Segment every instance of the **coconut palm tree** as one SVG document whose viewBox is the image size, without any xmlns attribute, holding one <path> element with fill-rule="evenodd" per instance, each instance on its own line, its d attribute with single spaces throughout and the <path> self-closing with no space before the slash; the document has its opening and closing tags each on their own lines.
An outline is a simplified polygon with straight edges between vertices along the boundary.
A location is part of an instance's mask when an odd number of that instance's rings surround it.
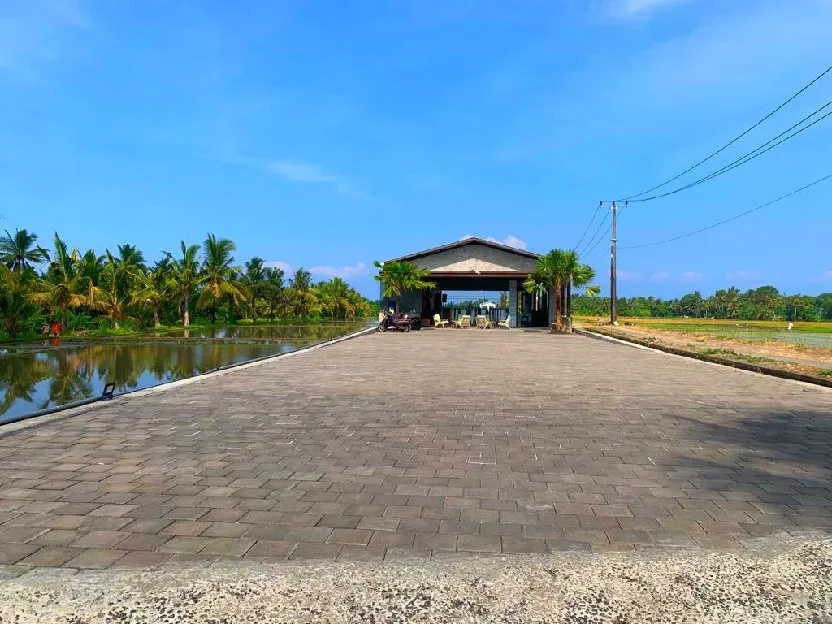
<svg viewBox="0 0 832 624">
<path fill-rule="evenodd" d="M 245 271 L 241 280 L 242 284 L 248 290 L 246 294 L 250 304 L 250 308 L 252 312 L 252 318 L 256 320 L 257 316 L 257 311 L 256 307 L 257 299 L 262 297 L 267 276 L 267 267 L 265 267 L 265 261 L 261 258 L 256 256 L 245 263 Z"/>
<path fill-rule="evenodd" d="M 187 246 L 182 240 L 180 246 L 181 258 L 174 258 L 170 252 L 166 252 L 166 257 L 171 259 L 172 267 L 172 287 L 176 292 L 179 298 L 179 306 L 183 321 L 183 327 L 187 329 L 190 325 L 190 301 L 193 291 L 202 280 L 199 270 L 198 256 L 200 247 L 196 245 Z"/>
<path fill-rule="evenodd" d="M 230 239 L 217 239 L 214 235 L 209 233 L 203 244 L 203 263 L 202 270 L 204 287 L 197 300 L 197 307 L 201 309 L 210 308 L 212 325 L 216 323 L 216 310 L 218 302 L 225 296 L 229 296 L 233 304 L 247 301 L 235 281 L 236 271 L 232 265 L 234 259 L 232 255 L 236 247 Z"/>
<path fill-rule="evenodd" d="M 295 271 L 294 275 L 291 281 L 289 296 L 288 299 L 294 303 L 295 311 L 295 315 L 303 317 L 309 315 L 317 302 L 317 298 L 312 291 L 311 273 L 301 267 Z"/>
<path fill-rule="evenodd" d="M 160 328 L 160 310 L 172 286 L 172 281 L 168 272 L 167 258 L 156 264 L 152 271 L 146 272 L 141 272 L 137 274 L 135 285 L 130 297 L 131 302 L 142 308 L 149 309 L 153 315 L 154 328 Z"/>
<path fill-rule="evenodd" d="M 411 290 L 421 290 L 435 287 L 434 283 L 425 280 L 431 274 L 428 270 L 420 268 L 416 264 L 406 261 L 392 261 L 383 263 L 377 261 L 373 264 L 379 269 L 379 273 L 374 278 L 382 284 L 384 297 L 395 297 L 396 314 L 400 313 L 402 293 Z"/>
<path fill-rule="evenodd" d="M 96 290 L 99 285 L 104 266 L 104 257 L 96 254 L 94 250 L 90 249 L 77 260 L 77 271 L 79 284 L 86 293 L 86 307 L 90 310 L 94 309 L 95 305 L 95 294 Z"/>
<path fill-rule="evenodd" d="M 32 291 L 37 282 L 37 274 L 30 268 L 20 271 L 11 270 L 4 264 L 0 264 L 0 316 L 2 327 L 9 336 L 13 337 L 24 330 L 24 323 L 35 313 L 37 309 L 33 302 Z"/>
<path fill-rule="evenodd" d="M 79 284 L 75 257 L 76 253 L 69 253 L 66 243 L 55 232 L 54 243 L 54 254 L 45 277 L 41 282 L 41 290 L 32 297 L 39 303 L 46 304 L 59 311 L 63 329 L 67 328 L 67 311 L 84 305 L 85 298 L 78 294 Z"/>
<path fill-rule="evenodd" d="M 554 292 L 555 304 L 555 331 L 563 331 L 564 326 L 562 310 L 564 297 L 568 301 L 571 297 L 571 287 L 587 287 L 595 291 L 598 287 L 588 287 L 589 282 L 595 278 L 595 272 L 590 266 L 580 263 L 578 254 L 573 250 L 554 249 L 538 259 L 536 269 L 523 284 L 526 291 L 531 292 L 543 285 Z"/>
<path fill-rule="evenodd" d="M 275 308 L 279 306 L 285 305 L 286 299 L 284 284 L 284 273 L 282 269 L 270 267 L 267 267 L 264 272 L 265 278 L 261 290 L 262 294 L 269 306 L 269 315 L 270 319 L 274 319 Z"/>
<path fill-rule="evenodd" d="M 143 273 L 135 267 L 123 266 L 120 262 L 109 250 L 105 250 L 105 258 L 100 287 L 96 289 L 96 308 L 101 311 L 113 322 L 115 329 L 119 329 L 120 325 L 127 317 L 127 308 L 131 300 L 131 293 L 122 284 L 126 282 L 132 283 Z"/>
<path fill-rule="evenodd" d="M 32 265 L 49 261 L 49 252 L 37 245 L 37 235 L 26 230 L 16 229 L 15 234 L 11 235 L 7 229 L 4 236 L 0 238 L 0 261 L 13 271 L 21 271 Z"/>
<path fill-rule="evenodd" d="M 350 289 L 346 282 L 342 278 L 336 277 L 329 281 L 321 283 L 318 288 L 320 295 L 322 305 L 325 311 L 335 318 L 339 318 L 343 313 L 343 318 L 354 315 L 355 310 L 353 304 L 349 297 Z"/>
</svg>

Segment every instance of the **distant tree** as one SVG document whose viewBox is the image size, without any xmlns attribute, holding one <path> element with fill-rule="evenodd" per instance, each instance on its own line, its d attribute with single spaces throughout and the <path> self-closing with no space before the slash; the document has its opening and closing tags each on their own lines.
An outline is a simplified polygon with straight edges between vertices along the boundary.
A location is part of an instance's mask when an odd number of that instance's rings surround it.
<svg viewBox="0 0 832 624">
<path fill-rule="evenodd" d="M 228 297 L 233 304 L 247 301 L 235 280 L 235 270 L 232 264 L 234 260 L 232 254 L 236 248 L 233 242 L 228 239 L 217 239 L 215 235 L 209 233 L 203 244 L 203 252 L 202 281 L 204 286 L 197 300 L 197 307 L 201 309 L 209 308 L 211 313 L 211 323 L 215 325 L 217 305 L 222 298 Z"/>
<path fill-rule="evenodd" d="M 86 308 L 91 311 L 95 308 L 95 297 L 96 289 L 99 287 L 104 265 L 104 256 L 98 256 L 91 248 L 85 254 L 78 259 L 77 264 L 78 283 L 83 292 L 86 294 Z"/>
<path fill-rule="evenodd" d="M 67 311 L 84 305 L 85 298 L 78 294 L 79 283 L 75 259 L 75 253 L 70 253 L 65 242 L 55 232 L 54 241 L 54 253 L 45 277 L 41 282 L 41 288 L 34 296 L 36 301 L 57 310 L 60 314 L 62 327 L 67 329 Z"/>
<path fill-rule="evenodd" d="M 7 229 L 4 236 L 0 238 L 0 261 L 13 271 L 21 271 L 33 265 L 49 261 L 49 252 L 37 245 L 37 235 L 26 230 L 16 229 L 15 234 L 11 235 Z"/>
<path fill-rule="evenodd" d="M 177 293 L 184 328 L 190 328 L 190 299 L 197 286 L 201 283 L 203 278 L 199 271 L 199 264 L 198 259 L 199 245 L 186 246 L 185 241 L 180 241 L 180 254 L 179 258 L 174 258 L 170 252 L 165 252 L 167 257 L 171 259 L 173 288 Z"/>
<path fill-rule="evenodd" d="M 264 271 L 264 280 L 261 288 L 261 292 L 269 307 L 269 318 L 274 319 L 276 308 L 286 305 L 286 299 L 284 283 L 284 274 L 283 270 L 279 268 L 267 267 Z"/>
<path fill-rule="evenodd" d="M 246 297 L 250 305 L 249 306 L 252 313 L 252 318 L 256 320 L 257 316 L 257 300 L 263 297 L 263 291 L 266 278 L 267 267 L 265 267 L 265 261 L 259 257 L 254 257 L 245 263 L 245 270 L 242 277 L 241 282 L 246 291 Z"/>
</svg>

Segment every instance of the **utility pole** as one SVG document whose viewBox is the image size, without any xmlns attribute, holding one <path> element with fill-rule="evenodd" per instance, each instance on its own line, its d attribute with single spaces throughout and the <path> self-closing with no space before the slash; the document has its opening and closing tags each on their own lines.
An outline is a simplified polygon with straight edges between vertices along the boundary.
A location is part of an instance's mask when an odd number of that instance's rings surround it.
<svg viewBox="0 0 832 624">
<path fill-rule="evenodd" d="M 610 249 L 610 321 L 613 325 L 617 325 L 617 220 L 619 207 L 616 201 L 601 203 L 604 204 L 609 203 L 612 213 Z M 626 201 L 623 206 L 626 207 Z"/>
<path fill-rule="evenodd" d="M 611 324 L 616 325 L 617 323 L 617 237 L 617 205 L 614 200 L 611 205 L 612 214 L 611 241 L 610 295 L 611 299 L 610 316 Z"/>
</svg>

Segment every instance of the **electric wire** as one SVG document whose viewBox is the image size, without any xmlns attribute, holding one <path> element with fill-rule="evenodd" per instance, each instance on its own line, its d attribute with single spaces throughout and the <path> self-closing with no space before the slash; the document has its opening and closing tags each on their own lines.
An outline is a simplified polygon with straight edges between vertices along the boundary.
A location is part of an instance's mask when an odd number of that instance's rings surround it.
<svg viewBox="0 0 832 624">
<path fill-rule="evenodd" d="M 585 238 L 587 233 L 591 227 L 599 211 L 602 206 L 603 202 L 599 202 L 599 203 L 594 212 L 589 222 L 580 239 L 573 248 L 573 251 L 576 251 L 581 244 Z"/>
<path fill-rule="evenodd" d="M 687 169 L 665 181 L 655 186 L 625 198 L 625 200 L 631 200 L 663 187 L 697 168 L 717 155 L 738 141 L 759 126 L 778 112 L 832 71 L 832 66 L 829 67 L 804 86 L 773 110 L 751 126 L 721 147 Z"/>
<path fill-rule="evenodd" d="M 832 178 L 832 172 L 812 182 L 783 195 L 758 206 L 702 228 L 670 238 L 652 242 L 629 246 L 623 246 L 618 249 L 636 249 L 666 244 L 704 232 L 715 228 L 741 218 L 779 202 L 787 198 L 795 195 L 809 188 L 822 183 Z"/>
<path fill-rule="evenodd" d="M 603 239 L 603 234 L 600 233 L 602 229 L 611 216 L 608 211 L 603 218 L 599 221 L 598 225 L 590 239 L 586 243 L 583 251 L 579 252 L 579 255 L 585 255 L 590 248 L 594 249 L 597 244 L 596 238 L 599 240 Z M 600 234 L 601 238 L 599 239 L 598 238 Z"/>
<path fill-rule="evenodd" d="M 726 165 L 695 181 L 670 191 L 649 197 L 629 200 L 633 202 L 645 202 L 673 195 L 704 183 L 722 175 L 755 159 L 798 135 L 832 115 L 832 111 L 828 112 L 812 122 L 784 137 L 787 133 L 796 128 L 832 104 L 831 100 L 775 137 Z"/>
</svg>

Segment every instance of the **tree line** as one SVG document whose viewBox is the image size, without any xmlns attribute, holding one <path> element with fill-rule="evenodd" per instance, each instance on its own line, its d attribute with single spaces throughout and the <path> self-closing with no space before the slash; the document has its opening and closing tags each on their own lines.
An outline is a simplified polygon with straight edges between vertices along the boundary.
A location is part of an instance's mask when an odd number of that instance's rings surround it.
<svg viewBox="0 0 832 624">
<path fill-rule="evenodd" d="M 102 256 L 92 249 L 82 252 L 72 248 L 55 232 L 52 250 L 39 246 L 37 235 L 24 229 L 0 236 L 0 331 L 11 337 L 39 331 L 41 326 L 51 320 L 59 321 L 65 330 L 145 328 L 180 324 L 187 328 L 194 322 L 256 322 L 261 319 L 345 319 L 370 316 L 374 305 L 338 277 L 315 283 L 309 271 L 299 268 L 288 278 L 280 268 L 267 266 L 263 258 L 253 257 L 240 268 L 234 262 L 235 243 L 209 233 L 201 245 L 187 245 L 183 240 L 175 252 L 164 252 L 161 259 L 152 264 L 147 262 L 142 251 L 132 244 L 118 245 L 114 253 L 107 248 Z"/>
<path fill-rule="evenodd" d="M 682 317 L 751 320 L 819 321 L 832 319 L 832 293 L 826 293 L 816 296 L 782 294 L 774 286 L 763 286 L 743 292 L 735 287 L 718 290 L 710 296 L 704 296 L 698 291 L 673 299 L 664 299 L 656 297 L 641 297 L 621 298 L 617 300 L 618 314 L 622 316 L 641 317 Z M 580 296 L 573 299 L 574 314 L 603 316 L 609 313 L 610 301 L 609 297 L 590 297 Z"/>
</svg>

